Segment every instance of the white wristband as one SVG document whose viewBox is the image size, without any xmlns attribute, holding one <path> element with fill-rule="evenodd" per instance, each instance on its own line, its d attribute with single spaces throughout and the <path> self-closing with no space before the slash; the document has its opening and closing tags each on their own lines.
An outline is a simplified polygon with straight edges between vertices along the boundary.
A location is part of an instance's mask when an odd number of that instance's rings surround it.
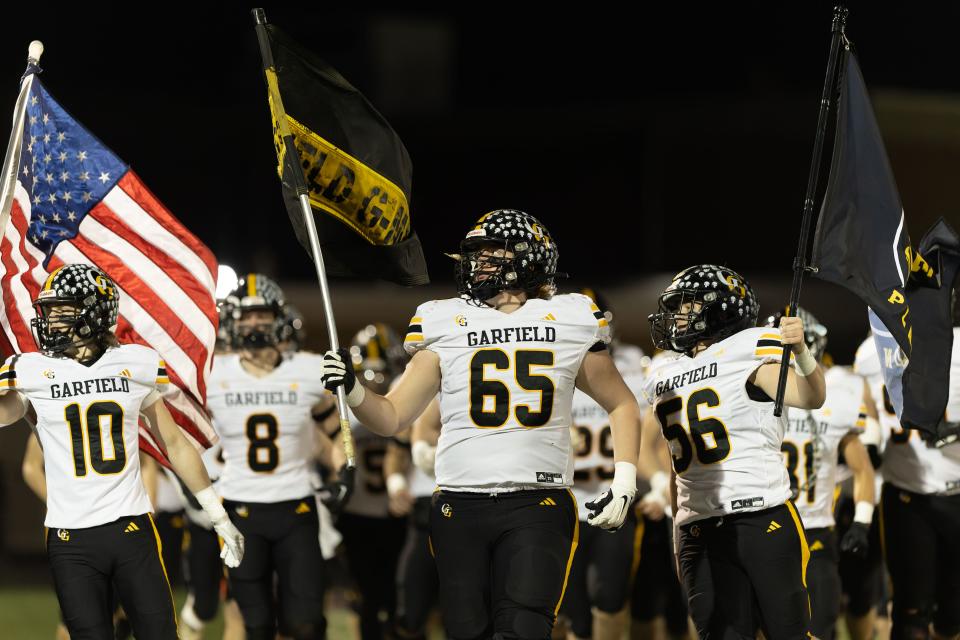
<svg viewBox="0 0 960 640">
<path fill-rule="evenodd" d="M 194 494 L 195 498 L 209 518 L 215 523 L 223 520 L 227 515 L 220 498 L 215 491 L 212 486 L 208 487 Z"/>
<path fill-rule="evenodd" d="M 356 408 L 363 402 L 365 395 L 365 391 L 364 387 L 359 380 L 355 380 L 353 388 L 346 396 L 347 405 L 352 408 Z"/>
<path fill-rule="evenodd" d="M 872 522 L 874 510 L 874 505 L 865 501 L 857 501 L 855 507 L 854 522 L 862 523 L 869 526 Z"/>
<path fill-rule="evenodd" d="M 615 471 L 613 480 L 611 486 L 625 493 L 635 494 L 636 490 L 636 478 L 637 470 L 635 465 L 625 461 L 615 462 Z"/>
<path fill-rule="evenodd" d="M 386 477 L 386 488 L 389 495 L 394 495 L 407 489 L 408 485 L 406 477 L 402 473 L 396 472 Z"/>
<path fill-rule="evenodd" d="M 808 376 L 816 370 L 818 365 L 817 361 L 812 355 L 805 344 L 804 347 L 799 353 L 794 353 L 796 366 L 796 370 L 797 374 L 804 377 Z"/>
</svg>

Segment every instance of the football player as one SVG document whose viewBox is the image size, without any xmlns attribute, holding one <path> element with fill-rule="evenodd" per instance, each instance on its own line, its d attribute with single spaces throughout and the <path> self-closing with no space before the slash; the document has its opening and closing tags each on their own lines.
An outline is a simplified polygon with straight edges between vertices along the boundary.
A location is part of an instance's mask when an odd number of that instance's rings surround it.
<svg viewBox="0 0 960 640">
<path fill-rule="evenodd" d="M 314 377 L 320 364 L 320 357 L 303 351 L 284 357 L 278 347 L 283 321 L 284 293 L 274 281 L 262 274 L 248 273 L 240 278 L 237 288 L 230 297 L 233 306 L 232 353 L 219 355 L 209 383 L 207 404 L 221 439 L 225 463 L 218 484 L 228 515 L 246 537 L 247 554 L 242 564 L 229 572 L 231 594 L 239 604 L 248 640 L 273 639 L 277 632 L 297 640 L 324 637 L 322 559 L 318 540 L 319 526 L 310 471 L 317 436 L 312 411 L 326 393 L 321 382 Z M 276 602 L 274 596 L 274 575 L 276 579 Z"/>
<path fill-rule="evenodd" d="M 439 391 L 443 425 L 436 456 L 437 491 L 431 513 L 431 539 L 440 577 L 441 603 L 448 634 L 459 639 L 490 636 L 548 638 L 560 606 L 579 533 L 577 506 L 569 490 L 574 475 L 570 436 L 572 395 L 576 386 L 592 397 L 610 414 L 615 470 L 610 488 L 590 506 L 589 523 L 613 530 L 622 526 L 635 494 L 640 425 L 638 402 L 623 381 L 606 348 L 609 336 L 606 318 L 588 297 L 578 294 L 553 295 L 558 255 L 556 241 L 536 218 L 521 211 L 506 209 L 489 212 L 478 220 L 461 243 L 457 273 L 459 297 L 422 303 L 410 323 L 404 344 L 412 358 L 398 384 L 386 397 L 366 390 L 356 379 L 350 359 L 330 350 L 324 356 L 324 379 L 331 390 L 343 384 L 351 407 L 364 426 L 384 435 L 394 435 L 419 416 Z"/>
<path fill-rule="evenodd" d="M 180 630 L 182 640 L 201 640 L 205 626 L 215 619 L 221 598 L 221 587 L 225 577 L 217 557 L 219 546 L 217 535 L 210 521 L 188 493 L 181 490 L 181 497 L 186 518 L 187 542 L 184 552 L 184 573 L 187 585 L 187 596 L 180 613 Z M 222 354 L 231 350 L 233 315 L 233 301 L 227 296 L 235 290 L 237 282 L 236 272 L 220 264 L 217 292 L 221 298 L 217 300 L 219 320 L 214 364 Z M 223 640 L 240 640 L 244 637 L 243 620 L 236 603 L 228 592 L 224 608 L 224 625 Z M 223 457 L 221 446 L 219 442 L 202 453 L 201 457 L 212 481 L 216 483 L 222 473 Z"/>
<path fill-rule="evenodd" d="M 887 573 L 884 566 L 880 529 L 880 509 L 876 508 L 869 532 L 869 547 L 865 558 L 850 554 L 841 554 L 839 565 L 842 589 L 845 597 L 845 620 L 852 640 L 871 640 L 876 636 L 889 637 L 890 629 Z M 879 504 L 882 494 L 882 454 L 889 439 L 889 434 L 900 430 L 899 422 L 885 392 L 882 370 L 872 334 L 868 334 L 857 350 L 854 365 L 854 372 L 865 379 L 870 389 L 876 420 L 868 415 L 866 430 L 860 436 L 870 455 L 875 472 L 875 505 Z M 835 518 L 837 522 L 837 535 L 842 537 L 853 522 L 855 510 L 853 497 L 848 490 L 842 490 L 835 507 Z"/>
<path fill-rule="evenodd" d="M 691 636 L 687 600 L 680 583 L 673 551 L 673 517 L 667 506 L 669 502 L 669 470 L 671 466 L 671 458 L 657 418 L 648 410 L 643 421 L 643 452 L 649 444 L 653 444 L 659 461 L 658 469 L 666 469 L 666 499 L 662 498 L 663 471 L 653 471 L 650 475 L 653 487 L 637 505 L 638 524 L 642 529 L 638 564 L 632 590 L 630 612 L 631 617 L 630 640 L 651 640 L 662 637 L 657 619 L 662 617 L 667 637 L 676 640 L 683 640 Z M 644 378 L 650 375 L 649 371 L 678 355 L 674 353 L 660 350 L 644 363 Z"/>
<path fill-rule="evenodd" d="M 47 551 L 64 621 L 72 637 L 113 637 L 111 590 L 115 589 L 137 638 L 177 638 L 177 627 L 173 601 L 147 494 L 140 474 L 138 418 L 142 415 L 158 442 L 163 444 L 173 467 L 210 517 L 224 542 L 222 556 L 228 565 L 237 566 L 243 556 L 243 537 L 229 521 L 195 448 L 188 442 L 166 408 L 160 392 L 168 382 L 165 365 L 154 350 L 135 344 L 119 345 L 112 330 L 117 323 L 119 291 L 113 281 L 97 267 L 69 263 L 51 272 L 34 303 L 36 316 L 31 322 L 40 352 L 13 355 L 0 369 L 0 425 L 16 422 L 32 407 L 36 414 L 36 432 L 43 450 L 47 498 Z"/>
<path fill-rule="evenodd" d="M 654 346 L 679 353 L 650 372 L 644 390 L 669 444 L 673 460 L 673 510 L 678 533 L 678 560 L 693 620 L 701 637 L 754 637 L 759 627 L 768 640 L 808 638 L 809 613 L 805 574 L 809 553 L 801 521 L 791 501 L 790 481 L 780 452 L 788 416 L 773 416 L 783 344 L 790 345 L 796 365 L 788 370 L 785 405 L 802 409 L 818 409 L 826 399 L 823 372 L 803 341 L 803 323 L 799 317 L 782 318 L 780 328 L 757 328 L 758 303 L 746 279 L 727 267 L 704 264 L 682 270 L 659 297 L 658 312 L 649 316 Z"/>
<path fill-rule="evenodd" d="M 880 421 L 897 425 L 889 432 L 881 469 L 884 481 L 881 500 L 881 533 L 883 537 L 885 559 L 892 585 L 892 638 L 929 638 L 932 631 L 936 638 L 956 638 L 960 633 L 960 552 L 956 544 L 960 531 L 960 441 L 939 448 L 921 438 L 919 431 L 900 429 L 885 389 L 882 396 L 887 416 Z M 960 421 L 960 327 L 955 327 L 949 386 L 949 397 L 945 420 L 949 422 Z M 888 354 L 888 357 L 902 357 L 902 354 Z"/>
<path fill-rule="evenodd" d="M 869 529 L 873 518 L 875 477 L 869 455 L 859 436 L 865 428 L 873 400 L 864 379 L 844 367 L 825 367 L 826 401 L 822 408 L 811 411 L 791 410 L 781 449 L 790 479 L 793 501 L 803 521 L 810 552 L 807 577 L 811 614 L 811 634 L 823 640 L 833 639 L 840 610 L 842 593 L 838 564 L 839 560 L 838 543 L 834 531 L 834 498 L 839 478 L 839 461 L 841 457 L 853 475 L 856 510 L 853 525 L 847 529 L 839 544 L 839 550 L 865 558 L 869 549 Z M 827 330 L 812 314 L 798 307 L 797 314 L 803 321 L 805 343 L 813 357 L 822 362 L 827 343 Z M 786 312 L 780 310 L 766 320 L 767 327 L 778 327 Z"/>
<path fill-rule="evenodd" d="M 574 638 L 593 638 L 597 640 L 618 640 L 623 635 L 625 616 L 620 614 L 628 599 L 632 579 L 636 569 L 643 528 L 638 526 L 635 511 L 632 507 L 623 526 L 612 534 L 593 528 L 581 526 L 580 540 L 574 557 L 561 614 L 569 620 L 569 628 Z M 589 513 L 585 504 L 591 497 L 605 491 L 614 474 L 612 437 L 607 414 L 594 400 L 578 389 L 574 394 L 572 409 L 575 466 L 573 492 L 579 506 L 580 525 L 586 524 Z M 643 382 L 642 351 L 637 347 L 612 340 L 608 350 L 633 395 L 640 396 Z M 614 337 L 613 314 L 606 300 L 592 289 L 582 289 L 581 293 L 591 298 L 603 314 Z"/>
<path fill-rule="evenodd" d="M 406 448 L 394 444 L 388 449 L 387 468 L 387 485 L 397 512 L 404 511 L 404 493 L 412 499 L 412 504 L 407 508 L 409 519 L 405 543 L 399 558 L 396 578 L 397 600 L 395 623 L 398 637 L 421 640 L 425 638 L 428 618 L 438 599 L 438 579 L 436 565 L 430 550 L 429 525 L 432 495 L 436 486 L 434 471 L 437 440 L 441 429 L 440 405 L 436 398 L 414 423 L 408 435 L 410 442 Z M 407 480 L 403 483 L 392 480 L 402 467 L 408 468 Z M 402 451 L 404 455 L 403 462 L 394 462 Z M 392 485 L 402 485 L 394 490 Z"/>
<path fill-rule="evenodd" d="M 391 514 L 384 470 L 385 457 L 389 440 L 365 427 L 352 415 L 351 428 L 354 441 L 357 464 L 352 495 L 337 519 L 337 529 L 341 532 L 350 571 L 359 589 L 360 637 L 364 640 L 379 640 L 390 635 L 395 607 L 395 589 L 394 582 L 398 559 L 406 534 L 406 519 Z M 391 384 L 402 371 L 407 358 L 401 340 L 395 331 L 382 323 L 374 323 L 363 328 L 354 337 L 349 348 L 349 355 L 361 385 L 377 393 L 386 393 Z M 336 412 L 330 419 L 338 424 Z"/>
</svg>

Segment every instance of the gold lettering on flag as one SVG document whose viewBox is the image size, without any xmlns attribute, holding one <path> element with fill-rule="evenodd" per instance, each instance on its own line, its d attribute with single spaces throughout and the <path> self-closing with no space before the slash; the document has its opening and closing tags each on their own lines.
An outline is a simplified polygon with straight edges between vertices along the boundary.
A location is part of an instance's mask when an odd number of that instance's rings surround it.
<svg viewBox="0 0 960 640">
<path fill-rule="evenodd" d="M 389 180 L 347 153 L 325 140 L 292 117 L 287 115 L 289 129 L 293 136 L 307 184 L 311 206 L 326 211 L 346 224 L 373 245 L 393 245 L 407 239 L 411 231 L 408 202 L 403 190 Z M 284 158 L 283 131 L 277 119 L 271 97 L 271 112 L 273 117 L 274 141 L 278 157 L 278 172 L 282 175 Z"/>
</svg>

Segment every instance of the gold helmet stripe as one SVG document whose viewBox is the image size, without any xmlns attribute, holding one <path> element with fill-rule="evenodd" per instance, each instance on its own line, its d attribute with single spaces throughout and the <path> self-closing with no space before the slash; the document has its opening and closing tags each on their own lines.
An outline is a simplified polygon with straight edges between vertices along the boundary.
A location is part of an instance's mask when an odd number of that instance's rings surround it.
<svg viewBox="0 0 960 640">
<path fill-rule="evenodd" d="M 43 290 L 51 290 L 52 286 L 55 276 L 63 269 L 68 265 L 63 265 L 50 273 L 43 286 Z"/>
</svg>

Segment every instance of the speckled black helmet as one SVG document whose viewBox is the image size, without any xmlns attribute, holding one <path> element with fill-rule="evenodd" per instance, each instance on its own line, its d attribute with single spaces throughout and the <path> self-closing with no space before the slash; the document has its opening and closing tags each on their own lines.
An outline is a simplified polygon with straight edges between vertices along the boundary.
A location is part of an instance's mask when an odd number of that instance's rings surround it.
<svg viewBox="0 0 960 640">
<path fill-rule="evenodd" d="M 274 280 L 262 274 L 256 273 L 247 273 L 238 278 L 238 287 L 225 299 L 231 308 L 234 320 L 229 327 L 233 337 L 232 348 L 258 348 L 275 346 L 280 340 L 283 326 L 283 310 L 285 299 L 282 289 Z M 271 327 L 266 331 L 256 330 L 244 333 L 238 323 L 245 311 L 266 310 L 273 312 L 274 320 Z"/>
<path fill-rule="evenodd" d="M 818 360 L 822 359 L 828 340 L 828 332 L 826 327 L 820 323 L 814 315 L 802 307 L 797 307 L 796 316 L 802 320 L 804 328 L 804 340 L 811 354 Z M 779 327 L 781 318 L 788 316 L 789 307 L 781 308 L 765 320 L 765 326 Z"/>
<path fill-rule="evenodd" d="M 736 272 L 723 266 L 705 264 L 691 267 L 679 272 L 660 296 L 658 313 L 652 314 L 648 317 L 654 344 L 657 348 L 685 353 L 689 353 L 700 341 L 715 342 L 756 324 L 759 312 L 758 302 L 748 282 Z"/>
<path fill-rule="evenodd" d="M 50 273 L 34 303 L 36 317 L 30 322 L 39 348 L 48 354 L 61 354 L 72 346 L 80 346 L 103 340 L 104 336 L 113 331 L 118 319 L 119 305 L 118 289 L 113 280 L 97 267 L 84 264 L 66 264 Z M 75 312 L 71 315 L 60 308 L 55 319 L 51 319 L 50 313 L 55 307 L 71 306 Z"/>
<path fill-rule="evenodd" d="M 304 316 L 295 306 L 290 303 L 286 303 L 283 307 L 282 322 L 280 333 L 280 342 L 288 344 L 291 351 L 299 351 L 305 344 L 307 337 L 304 322 Z"/>
<path fill-rule="evenodd" d="M 545 285 L 551 287 L 556 276 L 559 254 L 557 246 L 549 232 L 536 218 L 522 211 L 511 209 L 502 209 L 487 213 L 478 220 L 461 243 L 457 273 L 458 292 L 479 301 L 484 301 L 507 289 L 523 290 L 534 296 Z M 512 257 L 481 255 L 484 250 L 488 253 L 501 249 L 512 252 Z"/>
</svg>

